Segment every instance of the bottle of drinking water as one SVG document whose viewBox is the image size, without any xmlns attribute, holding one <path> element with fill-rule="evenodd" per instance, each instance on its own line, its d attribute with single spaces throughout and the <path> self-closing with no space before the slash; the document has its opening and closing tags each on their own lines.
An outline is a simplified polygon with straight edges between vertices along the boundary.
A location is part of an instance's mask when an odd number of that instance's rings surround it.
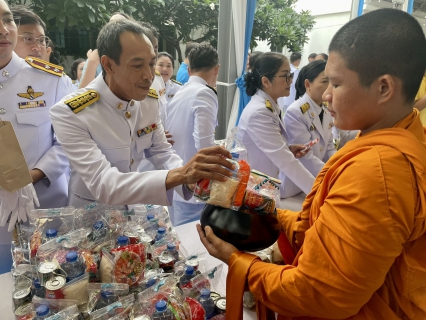
<svg viewBox="0 0 426 320">
<path fill-rule="evenodd" d="M 129 238 L 126 236 L 119 236 L 117 240 L 117 248 L 123 247 L 128 245 L 129 243 Z"/>
<path fill-rule="evenodd" d="M 84 274 L 85 270 L 85 266 L 82 261 L 78 259 L 78 253 L 75 251 L 71 251 L 66 254 L 66 261 L 62 266 L 63 270 L 66 272 L 67 276 L 67 282 L 71 281 L 76 278 Z"/>
<path fill-rule="evenodd" d="M 48 305 L 42 304 L 36 308 L 36 318 L 35 316 L 34 320 L 42 320 L 46 319 L 52 315 L 52 314 Z"/>
<path fill-rule="evenodd" d="M 160 300 L 155 304 L 156 310 L 152 316 L 152 320 L 175 320 L 175 318 L 172 312 L 168 309 L 167 308 L 167 304 L 164 300 Z"/>
<path fill-rule="evenodd" d="M 198 300 L 199 302 L 203 307 L 205 311 L 205 319 L 211 319 L 215 314 L 215 304 L 213 300 L 210 296 L 210 290 L 204 287 L 201 291 L 201 295 L 199 299 Z"/>
<path fill-rule="evenodd" d="M 157 235 L 155 237 L 155 241 L 158 241 L 162 239 L 166 236 L 166 228 L 164 227 L 159 227 L 157 231 Z"/>
<path fill-rule="evenodd" d="M 194 267 L 192 266 L 186 266 L 185 273 L 179 280 L 181 288 L 186 286 L 189 282 L 190 284 L 191 279 L 195 277 L 196 275 L 194 271 Z"/>
</svg>

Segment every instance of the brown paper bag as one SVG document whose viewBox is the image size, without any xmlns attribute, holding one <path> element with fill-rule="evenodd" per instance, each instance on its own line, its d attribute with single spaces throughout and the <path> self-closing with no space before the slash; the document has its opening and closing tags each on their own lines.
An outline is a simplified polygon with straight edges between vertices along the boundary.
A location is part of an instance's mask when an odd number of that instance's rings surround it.
<svg viewBox="0 0 426 320">
<path fill-rule="evenodd" d="M 16 191 L 33 182 L 24 156 L 11 123 L 0 119 L 0 187 L 10 192 Z"/>
</svg>

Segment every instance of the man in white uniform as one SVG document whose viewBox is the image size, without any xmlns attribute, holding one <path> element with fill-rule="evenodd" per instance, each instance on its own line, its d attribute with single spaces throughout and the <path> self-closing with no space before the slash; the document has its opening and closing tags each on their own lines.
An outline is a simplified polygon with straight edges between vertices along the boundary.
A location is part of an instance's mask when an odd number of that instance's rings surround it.
<svg viewBox="0 0 426 320">
<path fill-rule="evenodd" d="M 65 206 L 67 197 L 67 184 L 65 174 L 68 162 L 64 153 L 54 134 L 49 116 L 49 108 L 70 92 L 62 76 L 63 72 L 54 65 L 30 57 L 25 60 L 21 59 L 13 51 L 17 43 L 17 32 L 19 25 L 19 19 L 15 20 L 6 3 L 0 0 L 0 15 L 2 19 L 0 26 L 0 118 L 5 121 L 11 121 L 27 162 L 40 203 L 40 208 L 51 208 Z M 11 234 L 7 232 L 8 225 L 0 228 L 0 272 L 10 271 L 11 264 L 10 251 Z"/>
<path fill-rule="evenodd" d="M 194 156 L 201 149 L 214 145 L 214 135 L 217 124 L 218 100 L 215 88 L 218 74 L 219 66 L 218 54 L 214 48 L 208 44 L 200 44 L 191 50 L 189 54 L 189 72 L 190 76 L 189 80 L 179 91 L 175 96 L 168 107 L 168 116 L 166 126 L 173 134 L 175 142 L 173 147 L 181 158 L 186 162 Z M 171 211 L 171 217 L 173 225 L 176 226 L 199 219 L 201 209 L 205 204 L 197 203 L 194 198 L 187 202 L 180 195 L 175 193 L 174 200 L 174 205 Z"/>
<path fill-rule="evenodd" d="M 150 89 L 152 82 L 156 57 L 150 41 L 144 34 L 144 29 L 138 24 L 127 20 L 111 21 L 101 29 L 98 37 L 97 46 L 101 61 L 103 72 L 85 88 L 81 89 L 66 97 L 52 108 L 51 115 L 53 125 L 68 157 L 72 169 L 69 192 L 69 204 L 80 207 L 94 200 L 113 205 L 129 205 L 143 203 L 162 205 L 171 205 L 174 187 L 187 200 L 193 195 L 188 186 L 182 189 L 181 184 L 190 185 L 205 177 L 222 180 L 221 174 L 229 175 L 224 168 L 217 166 L 218 164 L 230 167 L 220 154 L 230 157 L 228 152 L 215 147 L 203 150 L 182 167 L 183 163 L 167 142 L 158 112 L 158 96 L 154 89 Z M 163 167 L 167 169 L 140 173 L 136 171 L 143 154 L 157 167 Z"/>
</svg>

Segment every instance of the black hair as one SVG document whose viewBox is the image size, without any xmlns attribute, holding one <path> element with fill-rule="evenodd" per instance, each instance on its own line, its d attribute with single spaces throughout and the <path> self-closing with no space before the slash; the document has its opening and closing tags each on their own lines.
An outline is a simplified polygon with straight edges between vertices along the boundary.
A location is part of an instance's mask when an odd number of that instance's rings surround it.
<svg viewBox="0 0 426 320">
<path fill-rule="evenodd" d="M 50 47 L 52 50 L 49 57 L 49 62 L 54 64 L 59 65 L 60 63 L 60 52 L 55 50 L 55 47 L 53 42 L 49 37 L 47 43 L 46 48 Z"/>
<path fill-rule="evenodd" d="M 192 49 L 198 45 L 199 45 L 199 43 L 193 42 L 187 42 L 186 44 L 185 53 L 184 51 L 185 58 L 188 58 L 189 54 L 189 53 Z"/>
<path fill-rule="evenodd" d="M 293 52 L 290 57 L 290 61 L 292 64 L 296 61 L 301 59 L 302 57 L 301 53 L 297 52 Z"/>
<path fill-rule="evenodd" d="M 188 56 L 190 70 L 195 72 L 203 70 L 208 71 L 215 67 L 219 64 L 219 58 L 216 49 L 207 43 L 202 43 L 192 48 Z"/>
<path fill-rule="evenodd" d="M 129 15 L 123 12 L 115 12 L 113 13 L 112 13 L 110 18 L 111 20 L 112 16 L 116 15 L 120 15 L 126 19 L 132 21 L 134 21 L 134 19 Z"/>
<path fill-rule="evenodd" d="M 318 54 L 317 54 L 315 58 L 319 56 L 320 56 L 324 59 L 323 60 L 327 62 L 328 60 L 328 55 L 325 53 L 320 53 Z"/>
<path fill-rule="evenodd" d="M 255 95 L 258 89 L 262 89 L 262 77 L 267 77 L 271 81 L 287 59 L 283 54 L 275 52 L 265 52 L 260 55 L 257 59 L 254 65 L 252 70 L 245 75 L 246 89 L 247 95 L 251 96 Z"/>
<path fill-rule="evenodd" d="M 46 25 L 44 21 L 33 11 L 27 6 L 23 5 L 15 5 L 10 7 L 11 12 L 14 17 L 20 17 L 20 25 L 39 25 L 44 29 L 42 30 L 46 31 Z"/>
<path fill-rule="evenodd" d="M 120 39 L 121 35 L 125 32 L 130 32 L 141 35 L 146 35 L 144 29 L 137 23 L 129 20 L 125 20 L 121 19 L 107 23 L 100 31 L 97 40 L 97 45 L 99 57 L 105 55 L 112 59 L 118 66 L 120 62 L 120 57 L 122 50 Z M 102 64 L 102 69 L 104 76 L 106 73 Z"/>
<path fill-rule="evenodd" d="M 308 59 L 315 59 L 317 55 L 316 53 L 311 53 L 308 57 Z"/>
<path fill-rule="evenodd" d="M 70 74 L 70 78 L 73 80 L 77 80 L 77 76 L 78 66 L 80 63 L 85 62 L 85 59 L 81 58 L 75 60 L 74 61 L 71 66 Z"/>
<path fill-rule="evenodd" d="M 174 67 L 174 60 L 172 56 L 173 55 L 168 54 L 170 53 L 165 52 L 161 52 L 158 54 L 158 58 L 162 57 L 163 56 L 168 57 L 171 61 L 173 69 Z"/>
<path fill-rule="evenodd" d="M 249 69 L 252 70 L 257 59 L 263 52 L 259 51 L 254 51 L 249 54 Z"/>
<path fill-rule="evenodd" d="M 402 82 L 402 90 L 407 102 L 413 102 L 423 77 L 426 64 L 426 41 L 422 28 L 415 18 L 403 11 L 392 9 L 379 9 L 363 15 L 349 22 L 340 29 L 333 38 L 329 46 L 329 51 L 338 53 L 346 63 L 346 67 L 358 74 L 361 85 L 369 87 L 375 79 L 383 75 L 388 74 L 399 78 Z"/>
<path fill-rule="evenodd" d="M 325 70 L 326 65 L 326 61 L 322 60 L 316 60 L 311 62 L 300 70 L 295 86 L 296 92 L 296 100 L 303 96 L 304 95 L 306 91 L 305 84 L 305 80 L 307 80 L 312 83 L 318 76 L 319 74 Z"/>
<path fill-rule="evenodd" d="M 159 36 L 159 33 L 156 27 L 155 27 L 151 24 L 147 22 L 143 21 L 139 21 L 140 25 L 145 28 L 149 29 L 151 31 L 153 36 L 158 40 Z"/>
</svg>

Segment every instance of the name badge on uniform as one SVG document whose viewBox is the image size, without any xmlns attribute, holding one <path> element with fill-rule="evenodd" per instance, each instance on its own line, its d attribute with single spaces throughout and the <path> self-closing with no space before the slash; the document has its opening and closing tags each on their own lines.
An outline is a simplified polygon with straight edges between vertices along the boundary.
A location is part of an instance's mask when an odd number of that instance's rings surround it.
<svg viewBox="0 0 426 320">
<path fill-rule="evenodd" d="M 157 130 L 157 128 L 156 124 L 153 124 L 145 128 L 138 130 L 137 133 L 138 137 L 141 137 L 146 135 L 156 130 Z"/>
<path fill-rule="evenodd" d="M 46 107 L 46 102 L 43 100 L 39 100 L 41 101 L 34 101 L 24 102 L 18 103 L 19 107 L 19 109 L 35 108 L 40 107 Z"/>
</svg>

